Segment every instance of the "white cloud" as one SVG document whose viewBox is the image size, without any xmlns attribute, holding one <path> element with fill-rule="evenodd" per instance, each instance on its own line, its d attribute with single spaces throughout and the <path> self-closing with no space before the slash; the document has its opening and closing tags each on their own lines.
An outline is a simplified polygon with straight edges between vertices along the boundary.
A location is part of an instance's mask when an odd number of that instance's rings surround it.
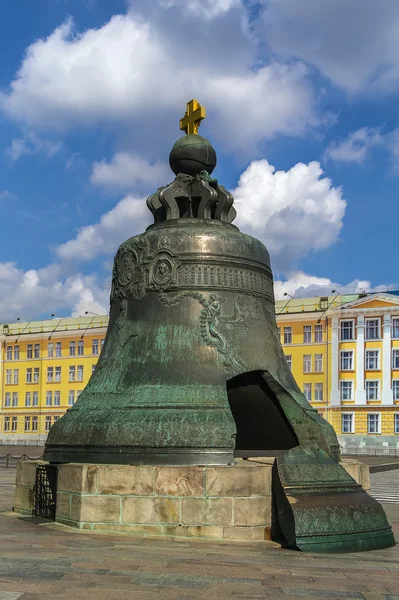
<svg viewBox="0 0 399 600">
<path fill-rule="evenodd" d="M 205 20 L 205 21 L 209 21 L 222 15 L 234 8 L 238 7 L 240 4 L 240 0 L 160 0 L 160 5 L 164 8 L 178 7 L 186 14 L 192 14 Z"/>
<path fill-rule="evenodd" d="M 391 153 L 393 166 L 393 172 L 397 175 L 399 175 L 399 127 L 390 133 L 388 138 L 389 140 L 389 149 Z"/>
<path fill-rule="evenodd" d="M 310 275 L 300 271 L 290 273 L 288 278 L 284 281 L 280 280 L 275 281 L 274 288 L 276 300 L 286 299 L 288 301 L 291 295 L 294 299 L 309 298 L 315 296 L 327 296 L 332 295 L 334 289 L 336 294 L 350 294 L 383 292 L 392 289 L 398 289 L 399 283 L 381 284 L 374 287 L 370 281 L 356 279 L 346 284 L 337 283 L 328 278 L 324 278 Z M 290 296 L 283 296 L 285 292 Z"/>
<path fill-rule="evenodd" d="M 156 161 L 152 163 L 147 161 L 139 156 L 130 154 L 126 152 L 117 152 L 110 162 L 103 161 L 94 163 L 91 178 L 91 182 L 96 185 L 100 185 L 111 190 L 122 190 L 127 191 L 143 187 L 147 188 L 156 188 L 165 183 L 172 176 L 168 164 Z"/>
<path fill-rule="evenodd" d="M 103 313 L 108 312 L 109 292 L 106 286 L 100 284 L 95 276 L 88 276 L 77 273 L 71 276 L 63 277 L 60 265 L 52 265 L 40 270 L 29 270 L 25 272 L 17 268 L 15 264 L 9 262 L 0 264 L 0 314 L 3 322 L 15 321 L 18 316 L 23 320 L 36 318 L 40 315 L 47 316 L 54 312 L 62 311 L 65 315 L 71 314 L 75 315 L 82 314 L 87 310 Z"/>
<path fill-rule="evenodd" d="M 0 201 L 16 199 L 14 198 L 17 197 L 8 190 L 0 190 Z"/>
<path fill-rule="evenodd" d="M 241 176 L 236 189 L 232 191 L 238 211 L 237 223 L 243 230 L 256 236 L 265 243 L 272 257 L 272 264 L 275 270 L 286 272 L 295 268 L 299 260 L 305 256 L 312 250 L 320 250 L 326 248 L 335 242 L 341 229 L 346 205 L 341 188 L 333 187 L 330 179 L 322 176 L 323 172 L 318 161 L 307 164 L 298 163 L 288 171 L 277 171 L 266 159 L 252 162 Z"/>
<path fill-rule="evenodd" d="M 46 156 L 50 157 L 59 152 L 62 146 L 60 142 L 58 142 L 43 138 L 31 131 L 27 133 L 22 137 L 13 139 L 10 145 L 6 150 L 6 155 L 14 162 L 25 155 L 32 155 L 42 153 Z"/>
<path fill-rule="evenodd" d="M 337 162 L 358 163 L 363 163 L 370 153 L 372 148 L 382 144 L 384 140 L 380 128 L 364 127 L 349 134 L 345 140 L 332 142 L 327 148 L 324 154 L 324 159 L 330 159 Z"/>
<path fill-rule="evenodd" d="M 31 45 L 7 93 L 0 95 L 0 107 L 10 117 L 32 128 L 57 129 L 79 127 L 107 121 L 119 126 L 129 124 L 132 129 L 130 143 L 141 156 L 146 145 L 153 148 L 176 137 L 178 120 L 188 99 L 196 97 L 208 107 L 209 123 L 213 131 L 228 143 L 237 146 L 257 145 L 260 141 L 277 133 L 299 135 L 317 122 L 315 102 L 307 71 L 303 64 L 296 62 L 285 64 L 274 62 L 254 68 L 257 50 L 253 41 L 249 40 L 242 27 L 243 9 L 227 11 L 222 28 L 216 19 L 199 28 L 194 14 L 189 23 L 178 13 L 169 18 L 168 11 L 159 9 L 150 21 L 131 13 L 115 16 L 101 28 L 75 33 L 71 19 L 59 27 L 45 39 L 38 40 Z M 160 127 L 165 134 L 160 138 Z M 192 6 L 203 6 L 194 2 Z M 164 32 L 167 25 L 168 37 Z"/>
<path fill-rule="evenodd" d="M 145 199 L 131 196 L 126 196 L 111 210 L 103 215 L 98 223 L 81 228 L 74 239 L 68 241 L 57 248 L 56 253 L 60 260 L 66 261 L 81 262 L 91 261 L 99 255 L 115 253 L 119 245 L 128 238 L 141 232 L 150 221 L 151 214 L 146 205 Z"/>
<path fill-rule="evenodd" d="M 352 93 L 372 90 L 399 91 L 399 3 L 395 0 L 386 0 L 379 2 L 372 0 L 264 0 L 263 24 L 261 33 L 265 41 L 277 55 L 286 59 L 294 57 L 301 59 L 315 66 L 334 83 Z"/>
</svg>

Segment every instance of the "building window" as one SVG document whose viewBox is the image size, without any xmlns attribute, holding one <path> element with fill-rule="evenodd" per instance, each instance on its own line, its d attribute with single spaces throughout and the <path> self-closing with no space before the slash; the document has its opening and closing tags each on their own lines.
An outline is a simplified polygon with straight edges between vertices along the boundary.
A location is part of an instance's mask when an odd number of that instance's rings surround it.
<svg viewBox="0 0 399 600">
<path fill-rule="evenodd" d="M 307 373 L 311 372 L 312 369 L 311 362 L 312 364 L 311 355 L 304 355 L 303 358 L 303 372 L 306 373 Z"/>
<path fill-rule="evenodd" d="M 353 413 L 342 413 L 342 433 L 354 433 L 354 417 Z"/>
<path fill-rule="evenodd" d="M 33 416 L 32 419 L 32 431 L 38 431 L 38 418 L 37 416 Z"/>
<path fill-rule="evenodd" d="M 399 370 L 399 349 L 393 349 L 392 354 L 392 368 L 397 370 L 398 368 Z"/>
<path fill-rule="evenodd" d="M 379 351 L 377 350 L 366 350 L 366 370 L 377 370 L 379 367 L 378 362 L 379 364 Z"/>
<path fill-rule="evenodd" d="M 48 432 L 49 432 L 51 425 L 51 416 L 46 416 L 45 419 L 45 431 Z"/>
<path fill-rule="evenodd" d="M 12 360 L 12 346 L 8 346 L 7 349 L 7 360 Z"/>
<path fill-rule="evenodd" d="M 46 406 L 51 406 L 52 404 L 52 391 L 46 391 Z"/>
<path fill-rule="evenodd" d="M 92 342 L 92 354 L 94 355 L 98 355 L 99 353 L 99 346 L 98 339 L 93 339 Z"/>
<path fill-rule="evenodd" d="M 353 340 L 354 338 L 354 321 L 352 320 L 342 320 L 340 323 L 340 334 L 341 340 Z"/>
<path fill-rule="evenodd" d="M 32 383 L 32 368 L 27 368 L 26 371 L 26 383 Z"/>
<path fill-rule="evenodd" d="M 353 351 L 341 351 L 341 370 L 353 370 Z"/>
<path fill-rule="evenodd" d="M 31 406 L 31 392 L 26 392 L 25 395 L 25 406 L 27 407 Z"/>
<path fill-rule="evenodd" d="M 19 360 L 20 356 L 20 347 L 21 346 L 17 345 L 15 346 L 14 347 L 14 360 Z"/>
<path fill-rule="evenodd" d="M 6 384 L 11 384 L 12 380 L 12 371 L 11 369 L 7 369 L 6 372 Z"/>
<path fill-rule="evenodd" d="M 53 375 L 54 371 L 53 367 L 47 367 L 47 381 L 48 383 L 52 383 L 53 381 Z"/>
<path fill-rule="evenodd" d="M 78 354 L 79 356 L 83 356 L 84 354 L 84 340 L 79 340 L 78 343 Z"/>
<path fill-rule="evenodd" d="M 322 402 L 323 400 L 323 383 L 315 383 L 315 401 L 318 401 Z"/>
<path fill-rule="evenodd" d="M 70 356 L 75 356 L 76 354 L 76 342 L 74 341 L 70 341 Z"/>
<path fill-rule="evenodd" d="M 319 302 L 319 306 L 321 310 L 326 310 L 328 307 L 328 297 L 321 297 Z"/>
<path fill-rule="evenodd" d="M 83 390 L 78 390 L 76 396 L 77 394 L 77 400 L 81 394 Z"/>
<path fill-rule="evenodd" d="M 366 380 L 366 400 L 378 400 L 379 398 L 379 381 L 370 380 Z"/>
<path fill-rule="evenodd" d="M 31 420 L 29 416 L 25 416 L 24 425 L 24 430 L 25 432 L 30 431 Z"/>
<path fill-rule="evenodd" d="M 61 342 L 56 342 L 56 357 L 61 357 L 62 355 L 62 346 Z"/>
<path fill-rule="evenodd" d="M 33 357 L 33 344 L 28 344 L 27 347 L 27 359 L 32 359 Z"/>
<path fill-rule="evenodd" d="M 17 407 L 18 405 L 18 392 L 13 392 L 12 397 L 12 405 L 13 407 Z"/>
<path fill-rule="evenodd" d="M 292 342 L 292 327 L 290 326 L 288 327 L 284 327 L 284 344 L 291 344 Z"/>
<path fill-rule="evenodd" d="M 39 392 L 35 391 L 33 393 L 33 401 L 32 405 L 34 406 L 38 406 L 38 393 Z"/>
<path fill-rule="evenodd" d="M 96 366 L 96 364 L 92 364 L 92 373 L 94 373 Z"/>
<path fill-rule="evenodd" d="M 54 423 L 59 420 L 60 417 L 58 416 L 54 416 L 53 419 L 53 423 Z"/>
<path fill-rule="evenodd" d="M 308 402 L 311 402 L 312 398 L 312 384 L 310 383 L 305 383 L 304 386 L 304 391 L 303 389 L 304 395 L 305 397 Z"/>
<path fill-rule="evenodd" d="M 19 382 L 19 369 L 14 369 L 13 374 L 13 382 L 14 384 L 18 384 Z"/>
<path fill-rule="evenodd" d="M 5 407 L 10 407 L 11 405 L 11 394 L 10 392 L 6 392 L 5 395 Z"/>
<path fill-rule="evenodd" d="M 393 395 L 393 399 L 395 400 L 399 400 L 399 380 L 393 380 L 392 383 Z"/>
<path fill-rule="evenodd" d="M 55 369 L 55 382 L 61 382 L 61 366 L 56 366 Z"/>
<path fill-rule="evenodd" d="M 75 366 L 70 366 L 69 369 L 69 381 L 75 381 L 75 370 L 76 370 Z"/>
<path fill-rule="evenodd" d="M 48 348 L 47 353 L 48 351 L 48 357 L 51 358 L 54 356 L 54 344 L 53 342 L 49 342 L 48 344 Z"/>
<path fill-rule="evenodd" d="M 39 378 L 40 372 L 39 368 L 34 368 L 33 375 L 33 382 L 35 383 L 39 383 Z"/>
<path fill-rule="evenodd" d="M 40 344 L 38 343 L 37 342 L 34 346 L 34 357 L 35 359 L 40 358 Z"/>
<path fill-rule="evenodd" d="M 396 317 L 392 318 L 392 338 L 397 339 L 399 338 L 399 317 Z"/>
<path fill-rule="evenodd" d="M 365 338 L 365 339 L 370 340 L 375 339 L 379 339 L 380 336 L 379 331 L 379 319 L 366 319 Z"/>
<path fill-rule="evenodd" d="M 54 391 L 54 406 L 60 406 L 60 391 Z"/>
<path fill-rule="evenodd" d="M 4 430 L 5 432 L 9 432 L 10 430 L 10 417 L 8 416 L 6 416 L 4 420 Z"/>
<path fill-rule="evenodd" d="M 317 324 L 315 325 L 314 334 L 314 339 L 315 343 L 321 343 L 323 340 L 323 328 L 322 324 Z"/>
<path fill-rule="evenodd" d="M 399 434 L 399 413 L 395 413 L 397 414 L 394 414 L 394 432 L 395 434 Z"/>
<path fill-rule="evenodd" d="M 312 339 L 312 326 L 310 325 L 307 325 L 303 326 L 303 343 L 306 344 L 311 343 Z"/>
<path fill-rule="evenodd" d="M 353 382 L 351 381 L 340 381 L 340 394 L 341 400 L 352 400 L 352 396 Z"/>
<path fill-rule="evenodd" d="M 292 372 L 292 355 L 287 355 L 285 356 L 288 367 Z M 94 365 L 93 365 L 94 367 L 96 366 Z"/>
<path fill-rule="evenodd" d="M 15 432 L 17 431 L 18 425 L 18 417 L 14 416 L 13 418 L 12 416 L 12 431 Z"/>
<path fill-rule="evenodd" d="M 322 372 L 323 370 L 323 355 L 321 354 L 315 354 L 314 359 L 314 371 L 317 372 Z"/>
<path fill-rule="evenodd" d="M 78 365 L 77 368 L 77 381 L 83 381 L 84 371 L 84 366 L 82 365 Z"/>
<path fill-rule="evenodd" d="M 72 406 L 74 404 L 75 400 L 75 391 L 73 390 L 69 390 L 68 395 L 68 405 Z"/>
<path fill-rule="evenodd" d="M 368 416 L 368 433 L 372 434 L 375 433 L 380 433 L 380 414 L 378 413 L 369 413 Z"/>
</svg>

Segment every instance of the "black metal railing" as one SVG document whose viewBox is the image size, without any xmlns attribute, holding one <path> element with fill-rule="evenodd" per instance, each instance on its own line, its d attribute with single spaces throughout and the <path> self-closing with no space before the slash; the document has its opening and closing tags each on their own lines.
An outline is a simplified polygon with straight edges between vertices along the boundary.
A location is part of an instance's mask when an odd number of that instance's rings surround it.
<svg viewBox="0 0 399 600">
<path fill-rule="evenodd" d="M 386 457 L 390 457 L 399 458 L 399 449 L 394 448 L 390 448 L 378 447 L 380 448 L 366 447 L 361 448 L 359 447 L 341 447 L 341 452 L 343 456 L 365 456 Z"/>
<path fill-rule="evenodd" d="M 44 457 L 42 455 L 38 457 L 31 457 L 26 454 L 23 454 L 19 456 L 14 456 L 9 453 L 8 453 L 4 455 L 0 455 L 0 467 L 7 468 L 15 468 L 18 461 L 22 459 L 29 460 L 40 460 Z"/>
<path fill-rule="evenodd" d="M 56 513 L 57 489 L 58 469 L 56 465 L 46 464 L 48 465 L 37 465 L 34 489 L 34 516 L 52 520 L 55 521 Z"/>
</svg>

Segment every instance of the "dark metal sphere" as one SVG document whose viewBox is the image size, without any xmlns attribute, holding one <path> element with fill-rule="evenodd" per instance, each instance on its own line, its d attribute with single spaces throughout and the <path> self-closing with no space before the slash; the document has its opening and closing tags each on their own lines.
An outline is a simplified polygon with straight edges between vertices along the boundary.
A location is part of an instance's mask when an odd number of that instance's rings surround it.
<svg viewBox="0 0 399 600">
<path fill-rule="evenodd" d="M 205 170 L 212 174 L 217 162 L 216 153 L 213 147 L 209 141 L 197 134 L 190 134 L 179 138 L 174 145 L 170 153 L 169 160 L 170 167 L 175 174 L 183 173 L 191 175 L 196 175 Z"/>
</svg>

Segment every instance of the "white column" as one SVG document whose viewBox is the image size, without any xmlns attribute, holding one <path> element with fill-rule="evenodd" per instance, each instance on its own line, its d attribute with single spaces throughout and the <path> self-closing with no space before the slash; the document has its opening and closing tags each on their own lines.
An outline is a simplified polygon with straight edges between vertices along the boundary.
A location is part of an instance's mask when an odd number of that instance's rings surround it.
<svg viewBox="0 0 399 600">
<path fill-rule="evenodd" d="M 332 329 L 331 352 L 331 382 L 330 405 L 333 406 L 339 406 L 341 403 L 340 399 L 339 380 L 339 374 L 338 370 L 339 360 L 338 353 L 339 355 L 339 346 L 338 329 L 339 325 L 338 321 L 338 317 L 332 317 Z"/>
<path fill-rule="evenodd" d="M 355 403 L 363 405 L 366 404 L 365 377 L 365 346 L 364 341 L 365 319 L 363 315 L 357 317 L 356 353 L 356 380 Z"/>
<path fill-rule="evenodd" d="M 389 405 L 393 405 L 393 392 L 391 386 L 391 316 L 388 314 L 384 314 L 383 319 L 383 330 L 382 334 L 383 340 L 383 345 L 381 361 L 382 361 L 382 397 L 381 395 L 382 404 Z"/>
</svg>

